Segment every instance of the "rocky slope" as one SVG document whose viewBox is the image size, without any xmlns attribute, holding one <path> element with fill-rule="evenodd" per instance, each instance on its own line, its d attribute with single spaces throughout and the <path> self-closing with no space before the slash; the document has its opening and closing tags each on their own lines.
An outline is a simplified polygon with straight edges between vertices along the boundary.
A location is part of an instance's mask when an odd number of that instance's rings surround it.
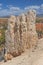
<svg viewBox="0 0 43 65">
<path fill-rule="evenodd" d="M 4 63 L 0 64 L 1 65 L 43 65 L 43 39 L 39 39 L 38 44 L 34 49 L 31 49 L 26 51 L 21 55 L 12 59 L 10 62 L 10 60 Z"/>
</svg>

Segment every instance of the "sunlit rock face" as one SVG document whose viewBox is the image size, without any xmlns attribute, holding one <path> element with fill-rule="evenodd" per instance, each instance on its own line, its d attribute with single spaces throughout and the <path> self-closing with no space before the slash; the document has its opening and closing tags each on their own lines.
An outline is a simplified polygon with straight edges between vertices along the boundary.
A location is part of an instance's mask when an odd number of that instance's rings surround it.
<svg viewBox="0 0 43 65">
<path fill-rule="evenodd" d="M 14 56 L 18 56 L 19 55 L 27 49 L 32 48 L 37 44 L 37 41 L 38 39 L 35 26 L 36 14 L 35 10 L 29 10 L 31 11 L 27 12 L 26 16 L 24 13 L 19 16 L 15 17 L 17 16 L 11 16 L 8 20 L 8 27 L 6 33 L 5 31 L 5 36 L 6 44 L 5 42 L 6 52 L 12 54 Z"/>
<path fill-rule="evenodd" d="M 5 46 L 7 50 L 7 52 L 10 52 L 15 50 L 14 43 L 14 29 L 16 20 L 15 16 L 11 16 L 8 20 L 8 29 L 5 33 L 5 37 L 6 41 Z"/>
<path fill-rule="evenodd" d="M 20 42 L 22 45 L 22 50 L 25 51 L 27 42 L 27 27 L 25 14 L 22 14 L 21 17 L 20 25 L 21 29 L 20 27 L 21 32 L 20 30 L 21 34 L 19 35 L 21 36 L 20 39 L 21 42 Z"/>
<path fill-rule="evenodd" d="M 28 42 L 26 42 L 30 45 L 27 45 L 31 47 L 30 48 L 34 47 L 36 44 L 38 39 L 36 31 L 35 23 L 36 19 L 36 11 L 34 10 L 29 10 L 31 11 L 27 12 L 27 31 L 28 37 L 27 35 L 28 39 Z"/>
</svg>

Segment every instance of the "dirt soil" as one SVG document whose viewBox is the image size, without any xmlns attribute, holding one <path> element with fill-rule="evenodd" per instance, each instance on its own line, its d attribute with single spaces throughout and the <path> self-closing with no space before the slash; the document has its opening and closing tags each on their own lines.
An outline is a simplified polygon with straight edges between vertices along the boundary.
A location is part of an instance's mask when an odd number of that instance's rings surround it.
<svg viewBox="0 0 43 65">
<path fill-rule="evenodd" d="M 41 40 L 40 38 L 37 45 L 34 49 L 30 50 L 32 49 L 28 50 L 26 50 L 26 52 L 19 56 L 12 59 L 12 60 L 5 62 L 1 62 L 0 65 L 43 65 L 43 37 Z"/>
</svg>

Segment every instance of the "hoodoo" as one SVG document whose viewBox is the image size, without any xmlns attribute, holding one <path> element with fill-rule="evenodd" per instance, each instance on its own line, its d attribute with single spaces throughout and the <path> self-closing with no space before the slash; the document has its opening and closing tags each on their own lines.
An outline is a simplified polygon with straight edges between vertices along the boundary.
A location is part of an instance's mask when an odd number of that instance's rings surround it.
<svg viewBox="0 0 43 65">
<path fill-rule="evenodd" d="M 38 38 L 35 26 L 36 17 L 36 13 L 35 10 L 30 10 L 30 11 L 26 13 L 28 14 L 24 14 L 24 13 L 19 16 L 15 17 L 17 16 L 11 16 L 8 20 L 8 27 L 6 32 L 5 33 L 5 38 L 6 42 L 5 44 L 7 55 L 8 53 L 11 54 L 13 56 L 18 56 L 19 55 L 27 49 L 31 48 L 35 48 L 34 47 L 37 43 Z"/>
</svg>

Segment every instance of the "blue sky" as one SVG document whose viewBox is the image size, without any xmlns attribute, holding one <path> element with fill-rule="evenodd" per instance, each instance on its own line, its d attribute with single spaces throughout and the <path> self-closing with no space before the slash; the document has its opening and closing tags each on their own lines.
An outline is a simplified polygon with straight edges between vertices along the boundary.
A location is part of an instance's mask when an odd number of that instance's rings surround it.
<svg viewBox="0 0 43 65">
<path fill-rule="evenodd" d="M 37 14 L 43 14 L 43 0 L 0 0 L 0 16 L 5 16 L 12 15 L 16 15 L 27 11 L 31 9 L 35 9 Z"/>
</svg>

